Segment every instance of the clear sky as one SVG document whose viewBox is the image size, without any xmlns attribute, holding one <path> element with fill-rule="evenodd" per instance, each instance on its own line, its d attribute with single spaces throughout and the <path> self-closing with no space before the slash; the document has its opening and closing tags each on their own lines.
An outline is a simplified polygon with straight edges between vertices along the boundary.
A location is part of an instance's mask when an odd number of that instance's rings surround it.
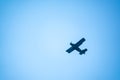
<svg viewBox="0 0 120 80">
<path fill-rule="evenodd" d="M 0 80 L 120 80 L 120 23 L 120 2 L 116 0 L 0 0 Z M 82 49 L 87 48 L 88 50 L 85 55 L 79 55 L 78 51 L 74 51 L 69 54 L 65 52 L 70 46 L 70 42 L 75 43 L 84 37 L 86 40 L 80 48 Z"/>
</svg>

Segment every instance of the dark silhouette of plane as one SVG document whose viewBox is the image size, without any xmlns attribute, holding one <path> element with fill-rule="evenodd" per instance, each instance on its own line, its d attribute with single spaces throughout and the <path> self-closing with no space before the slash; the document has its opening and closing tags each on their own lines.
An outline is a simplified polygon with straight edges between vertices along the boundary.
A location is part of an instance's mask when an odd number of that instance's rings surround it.
<svg viewBox="0 0 120 80">
<path fill-rule="evenodd" d="M 74 50 L 77 50 L 78 51 L 80 55 L 85 54 L 85 52 L 88 50 L 86 49 L 81 50 L 79 47 L 85 40 L 85 38 L 83 38 L 75 44 L 71 43 L 70 42 L 71 47 L 65 51 L 69 53 L 70 53 Z"/>
</svg>

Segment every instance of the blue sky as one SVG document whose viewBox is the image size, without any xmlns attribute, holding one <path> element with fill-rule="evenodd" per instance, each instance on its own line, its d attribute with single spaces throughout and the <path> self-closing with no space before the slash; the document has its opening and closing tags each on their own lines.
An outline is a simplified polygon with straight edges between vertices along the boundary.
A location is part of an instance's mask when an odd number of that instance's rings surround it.
<svg viewBox="0 0 120 80">
<path fill-rule="evenodd" d="M 115 0 L 84 0 L 86 1 L 80 0 L 40 0 L 0 0 L 0 22 L 1 20 L 0 27 L 0 80 L 119 80 L 120 78 L 120 21 L 120 2 Z M 82 49 L 87 48 L 88 50 L 85 55 L 81 55 L 76 51 L 69 54 L 64 51 L 70 47 L 69 43 L 71 42 L 75 43 L 85 36 L 86 40 L 80 48 Z"/>
</svg>

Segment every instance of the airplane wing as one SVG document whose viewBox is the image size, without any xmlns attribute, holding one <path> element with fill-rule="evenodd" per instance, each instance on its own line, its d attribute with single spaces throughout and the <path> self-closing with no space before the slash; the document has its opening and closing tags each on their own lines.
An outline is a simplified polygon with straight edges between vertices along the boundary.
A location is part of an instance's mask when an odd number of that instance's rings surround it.
<svg viewBox="0 0 120 80">
<path fill-rule="evenodd" d="M 74 50 L 73 47 L 70 47 L 70 48 L 66 50 L 66 52 L 70 53 Z"/>
<path fill-rule="evenodd" d="M 85 41 L 85 38 L 83 38 L 74 45 L 79 46 Z"/>
</svg>

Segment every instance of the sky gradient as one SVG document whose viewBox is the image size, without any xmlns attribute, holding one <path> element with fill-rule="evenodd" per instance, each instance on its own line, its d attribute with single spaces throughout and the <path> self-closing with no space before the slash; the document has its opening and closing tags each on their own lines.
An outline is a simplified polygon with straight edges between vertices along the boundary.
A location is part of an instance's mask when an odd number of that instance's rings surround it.
<svg viewBox="0 0 120 80">
<path fill-rule="evenodd" d="M 114 0 L 0 0 L 0 80 L 120 80 L 120 1 Z M 70 46 L 70 42 L 75 43 L 84 37 L 87 40 L 79 47 L 82 49 L 87 48 L 88 50 L 85 55 L 79 55 L 78 51 L 74 51 L 69 54 L 65 52 Z"/>
</svg>

